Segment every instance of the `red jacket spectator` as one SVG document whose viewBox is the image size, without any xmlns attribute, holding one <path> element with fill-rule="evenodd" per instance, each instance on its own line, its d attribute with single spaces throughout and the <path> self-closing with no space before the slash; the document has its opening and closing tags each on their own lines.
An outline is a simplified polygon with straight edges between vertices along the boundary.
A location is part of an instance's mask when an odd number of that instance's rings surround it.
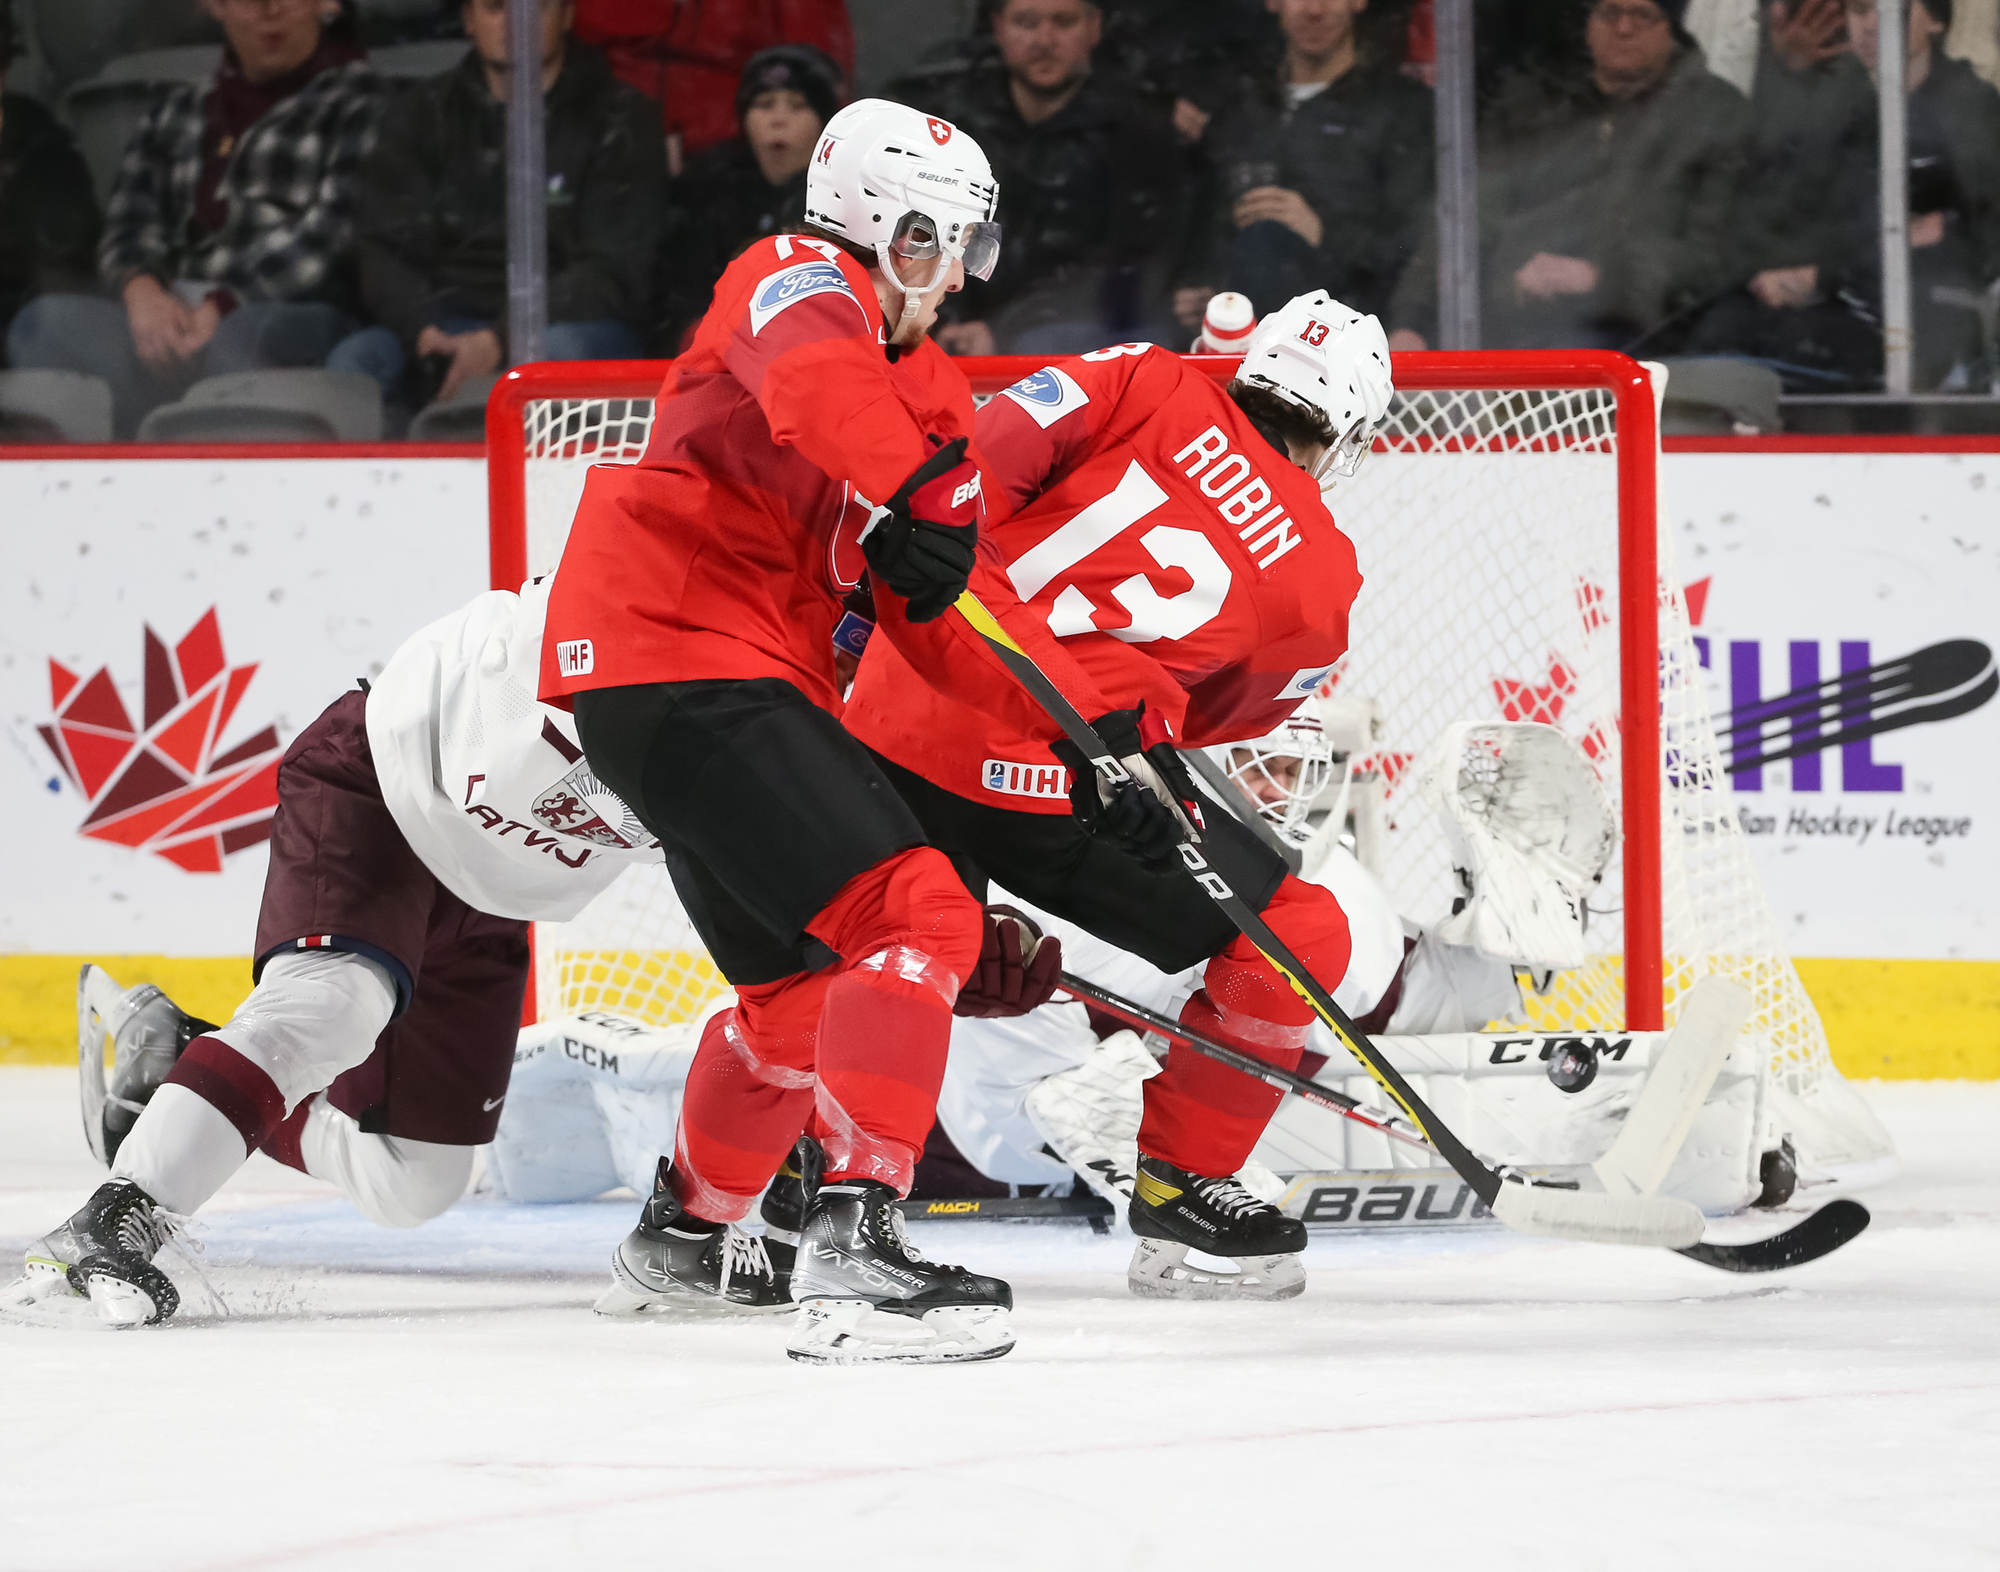
<svg viewBox="0 0 2000 1572">
<path fill-rule="evenodd" d="M 574 37 L 608 54 L 616 75 L 662 103 L 664 128 L 679 136 L 681 156 L 691 155 L 736 135 L 735 94 L 743 69 L 758 51 L 781 42 L 813 44 L 834 59 L 850 82 L 854 63 L 853 37 L 845 0 L 576 0 Z"/>
</svg>

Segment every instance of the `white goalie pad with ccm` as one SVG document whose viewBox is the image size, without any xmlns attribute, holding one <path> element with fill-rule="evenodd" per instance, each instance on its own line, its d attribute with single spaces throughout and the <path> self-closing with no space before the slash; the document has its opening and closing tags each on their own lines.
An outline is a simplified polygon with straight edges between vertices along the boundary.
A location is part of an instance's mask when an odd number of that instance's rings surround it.
<svg viewBox="0 0 2000 1572">
<path fill-rule="evenodd" d="M 1380 1037 L 1374 1040 L 1444 1123 L 1484 1160 L 1597 1190 L 1600 1185 L 1591 1168 L 1618 1136 L 1666 1034 L 1649 1032 L 1540 1034 L 1525 1032 Z M 1490 1221 L 1490 1215 L 1442 1159 L 1293 1098 L 1284 1100 L 1253 1155 L 1285 1181 L 1281 1208 L 1310 1224 L 1341 1227 L 1458 1225 Z M 1740 1211 L 1760 1195 L 1763 1153 L 1778 1146 L 1761 1071 L 1772 1046 L 1760 1033 L 1740 1035 L 1703 1103 L 1658 1193 L 1692 1203 L 1713 1216 Z M 1594 1048 L 1599 1072 L 1582 1091 L 1564 1093 L 1548 1077 L 1549 1056 L 1578 1041 Z M 1372 1107 L 1381 1107 L 1381 1090 L 1344 1052 L 1317 1072 L 1315 1079 Z"/>
<path fill-rule="evenodd" d="M 1438 937 L 1538 971 L 1579 966 L 1585 962 L 1586 898 L 1596 885 L 1617 844 L 1616 822 L 1604 787 L 1578 748 L 1553 727 L 1535 723 L 1495 723 L 1455 726 L 1442 738 L 1440 754 L 1427 772 L 1425 788 L 1441 808 L 1465 901 L 1435 929 Z"/>
</svg>

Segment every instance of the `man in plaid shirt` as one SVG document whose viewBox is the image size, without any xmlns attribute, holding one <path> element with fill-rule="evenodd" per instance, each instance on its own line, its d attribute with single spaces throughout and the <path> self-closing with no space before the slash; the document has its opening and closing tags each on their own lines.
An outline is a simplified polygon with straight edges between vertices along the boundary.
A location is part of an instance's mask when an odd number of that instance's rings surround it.
<svg viewBox="0 0 2000 1572">
<path fill-rule="evenodd" d="M 110 200 L 97 257 L 99 276 L 118 301 L 78 295 L 43 295 L 20 311 L 7 337 L 12 365 L 76 370 L 106 378 L 113 388 L 119 433 L 130 436 L 147 410 L 205 376 L 272 366 L 315 366 L 350 327 L 353 177 L 375 134 L 380 87 L 357 47 L 323 33 L 320 0 L 204 0 L 228 39 L 223 63 L 208 87 L 178 86 L 167 91 L 133 135 Z"/>
</svg>

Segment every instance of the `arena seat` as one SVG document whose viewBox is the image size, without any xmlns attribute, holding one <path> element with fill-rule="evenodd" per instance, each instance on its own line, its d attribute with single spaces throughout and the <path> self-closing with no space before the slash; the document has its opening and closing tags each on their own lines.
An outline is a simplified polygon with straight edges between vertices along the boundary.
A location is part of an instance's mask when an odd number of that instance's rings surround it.
<svg viewBox="0 0 2000 1572">
<path fill-rule="evenodd" d="M 14 431 L 13 440 L 40 440 L 51 436 L 64 442 L 103 443 L 113 440 L 113 398 L 110 384 L 97 376 L 63 370 L 17 369 L 0 371 L 0 427 Z"/>
<path fill-rule="evenodd" d="M 373 378 L 362 374 L 311 369 L 272 369 L 206 378 L 192 385 L 178 402 L 154 409 L 141 424 L 137 435 L 141 442 L 371 442 L 383 439 L 383 414 L 380 388 Z"/>
<path fill-rule="evenodd" d="M 108 61 L 96 75 L 71 87 L 64 98 L 65 113 L 89 167 L 100 204 L 108 198 L 127 144 L 163 89 L 181 83 L 205 83 L 214 75 L 221 58 L 221 46 L 195 45 L 123 55 Z"/>
</svg>

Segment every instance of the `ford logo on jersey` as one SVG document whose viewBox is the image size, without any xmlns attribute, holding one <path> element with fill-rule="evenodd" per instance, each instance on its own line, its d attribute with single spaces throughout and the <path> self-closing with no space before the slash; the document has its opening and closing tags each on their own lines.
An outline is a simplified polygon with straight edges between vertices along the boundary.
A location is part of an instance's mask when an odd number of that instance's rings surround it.
<svg viewBox="0 0 2000 1572">
<path fill-rule="evenodd" d="M 829 261 L 817 260 L 785 269 L 771 276 L 758 286 L 751 304 L 751 328 L 754 335 L 774 316 L 803 299 L 822 293 L 839 292 L 853 298 L 853 293 L 837 264 Z"/>
<path fill-rule="evenodd" d="M 1056 373 L 1051 368 L 1039 371 L 1019 380 L 1010 390 L 1019 398 L 1043 405 L 1054 405 L 1062 402 L 1063 388 L 1056 378 Z"/>
</svg>

